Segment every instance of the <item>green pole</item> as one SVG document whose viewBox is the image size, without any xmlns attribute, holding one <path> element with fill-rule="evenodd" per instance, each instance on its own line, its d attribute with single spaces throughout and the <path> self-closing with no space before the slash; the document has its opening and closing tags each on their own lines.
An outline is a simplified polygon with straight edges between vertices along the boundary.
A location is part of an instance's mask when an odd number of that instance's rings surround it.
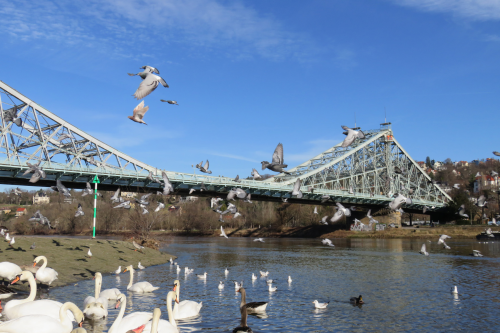
<svg viewBox="0 0 500 333">
<path fill-rule="evenodd" d="M 93 237 L 91 238 L 95 238 L 96 224 L 96 211 L 97 193 L 97 184 L 100 182 L 96 174 L 93 181 L 93 182 L 95 185 L 94 202 L 94 208 L 93 225 Z"/>
</svg>

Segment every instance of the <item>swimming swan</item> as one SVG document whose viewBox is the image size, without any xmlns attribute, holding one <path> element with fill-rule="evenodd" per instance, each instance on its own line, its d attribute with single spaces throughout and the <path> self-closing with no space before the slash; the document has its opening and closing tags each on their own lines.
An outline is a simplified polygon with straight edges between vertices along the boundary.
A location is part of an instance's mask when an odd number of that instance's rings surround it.
<svg viewBox="0 0 500 333">
<path fill-rule="evenodd" d="M 177 320 L 187 318 L 193 317 L 198 315 L 202 307 L 202 302 L 198 303 L 194 301 L 186 300 L 174 304 L 173 313 L 173 318 Z M 179 280 L 174 280 L 174 290 L 176 293 L 176 298 L 178 302 L 180 298 L 180 284 Z M 168 299 L 167 301 L 167 307 L 168 305 Z"/>
<path fill-rule="evenodd" d="M 124 273 L 128 271 L 130 272 L 130 279 L 129 283 L 127 287 L 127 290 L 135 292 L 151 292 L 156 290 L 160 288 L 158 287 L 154 287 L 151 283 L 147 282 L 138 282 L 134 284 L 133 285 L 133 281 L 134 269 L 132 265 L 130 265 L 125 268 Z"/>
</svg>

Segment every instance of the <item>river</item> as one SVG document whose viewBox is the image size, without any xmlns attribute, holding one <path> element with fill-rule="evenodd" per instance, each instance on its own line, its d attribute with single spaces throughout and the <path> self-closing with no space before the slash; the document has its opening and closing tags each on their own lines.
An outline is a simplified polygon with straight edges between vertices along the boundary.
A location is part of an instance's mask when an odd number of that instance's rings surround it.
<svg viewBox="0 0 500 333">
<path fill-rule="evenodd" d="M 338 331 L 361 332 L 369 331 L 380 332 L 416 331 L 420 332 L 469 331 L 498 331 L 497 322 L 500 315 L 499 299 L 500 243 L 490 242 L 485 244 L 472 240 L 449 240 L 450 250 L 445 250 L 433 238 L 430 244 L 427 240 L 375 239 L 333 239 L 335 247 L 323 246 L 319 239 L 266 239 L 264 243 L 254 242 L 249 238 L 218 238 L 176 237 L 162 246 L 162 250 L 177 255 L 182 270 L 179 275 L 170 264 L 147 268 L 137 274 L 135 281 L 147 281 L 162 288 L 148 295 L 128 293 L 127 312 L 150 311 L 159 306 L 162 311 L 162 318 L 167 319 L 165 301 L 167 290 L 171 290 L 174 280 L 179 276 L 181 283 L 181 301 L 185 299 L 204 302 L 201 314 L 193 319 L 179 322 L 180 332 L 210 331 L 215 332 L 230 332 L 239 325 L 240 317 L 239 308 L 240 294 L 236 292 L 231 280 L 244 281 L 248 301 L 269 301 L 266 315 L 262 318 L 249 315 L 248 324 L 255 332 L 329 332 Z M 43 296 L 63 302 L 71 301 L 80 306 L 87 295 L 93 295 L 93 281 L 83 281 L 75 285 L 53 289 Z M 118 312 L 110 302 L 108 322 L 95 323 L 85 322 L 84 327 L 91 332 L 107 332 Z M 129 280 L 129 273 L 117 275 L 105 275 L 102 288 L 116 287 L 125 291 Z M 269 292 L 264 277 L 252 282 L 251 273 L 259 275 L 259 271 L 269 271 L 269 277 L 276 280 L 277 292 Z M 350 297 L 362 295 L 365 302 L 361 307 L 349 304 Z M 315 310 L 313 300 L 330 303 L 326 309 Z M 430 256 L 423 256 L 418 253 L 424 241 Z M 480 258 L 469 256 L 473 249 L 480 250 L 485 256 Z M 184 276 L 184 266 L 196 269 L 192 275 Z M 209 273 L 207 281 L 199 280 L 195 274 Z M 450 288 L 458 286 L 458 295 L 450 294 Z M 225 282 L 224 290 L 218 291 L 219 280 Z M 289 274 L 294 282 L 286 282 Z M 224 269 L 230 270 L 226 277 Z"/>
</svg>

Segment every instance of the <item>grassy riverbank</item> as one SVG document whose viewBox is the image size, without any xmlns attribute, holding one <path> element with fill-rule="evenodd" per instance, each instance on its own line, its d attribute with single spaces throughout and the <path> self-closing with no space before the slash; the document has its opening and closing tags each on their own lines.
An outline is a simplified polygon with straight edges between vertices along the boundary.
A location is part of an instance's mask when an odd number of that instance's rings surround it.
<svg viewBox="0 0 500 333">
<path fill-rule="evenodd" d="M 0 261 L 7 261 L 15 263 L 23 269 L 32 269 L 34 258 L 42 255 L 48 258 L 48 266 L 59 272 L 58 279 L 53 282 L 51 287 L 55 287 L 74 283 L 80 280 L 92 278 L 95 272 L 100 272 L 104 275 L 114 271 L 120 266 L 132 265 L 136 268 L 139 261 L 145 266 L 159 265 L 168 262 L 171 257 L 175 257 L 150 248 L 143 249 L 143 253 L 134 250 L 132 242 L 109 240 L 99 240 L 71 238 L 32 237 L 26 236 L 15 236 L 14 248 L 10 248 L 7 242 L 0 242 Z M 92 253 L 92 258 L 86 257 L 89 247 Z M 30 245 L 36 242 L 36 248 L 30 251 Z"/>
</svg>

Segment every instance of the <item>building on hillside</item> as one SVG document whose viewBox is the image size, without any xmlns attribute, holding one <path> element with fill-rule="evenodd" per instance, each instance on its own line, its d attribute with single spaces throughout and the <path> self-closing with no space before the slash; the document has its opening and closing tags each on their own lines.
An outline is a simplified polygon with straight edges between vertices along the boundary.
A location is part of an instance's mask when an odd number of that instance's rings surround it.
<svg viewBox="0 0 500 333">
<path fill-rule="evenodd" d="M 468 167 L 469 163 L 466 161 L 458 161 L 460 162 L 456 162 L 455 165 L 457 167 Z"/>
<path fill-rule="evenodd" d="M 9 208 L 8 208 L 2 207 L 4 208 L 0 208 L 0 213 L 7 214 L 11 213 L 11 209 Z"/>
<path fill-rule="evenodd" d="M 479 166 L 480 162 L 481 164 L 482 162 L 478 160 L 474 160 L 469 163 L 471 164 L 476 164 L 474 165 Z"/>
<path fill-rule="evenodd" d="M 436 174 L 436 170 L 435 170 L 431 168 L 426 168 L 428 169 L 424 171 L 428 174 L 432 174 L 431 173 L 435 175 Z"/>
<path fill-rule="evenodd" d="M 432 168 L 436 170 L 440 170 L 440 169 L 443 165 L 443 163 L 438 161 L 435 161 L 432 167 Z"/>
<path fill-rule="evenodd" d="M 417 163 L 419 166 L 420 167 L 425 170 L 426 166 L 426 163 L 422 161 L 418 161 Z"/>
<path fill-rule="evenodd" d="M 46 193 L 42 191 L 37 191 L 33 197 L 33 204 L 35 205 L 42 204 L 46 204 L 50 203 L 50 197 L 48 197 Z"/>
<path fill-rule="evenodd" d="M 123 197 L 130 198 L 134 198 L 138 195 L 137 194 L 136 192 L 121 192 L 121 196 Z"/>
<path fill-rule="evenodd" d="M 65 197 L 64 199 L 64 203 L 72 204 L 73 203 L 77 200 L 76 199 L 71 197 Z"/>
<path fill-rule="evenodd" d="M 16 218 L 24 215 L 27 213 L 27 209 L 25 208 L 17 208 L 15 216 Z"/>
<path fill-rule="evenodd" d="M 461 172 L 455 170 L 455 169 L 451 171 L 453 172 L 452 173 L 456 176 L 461 176 Z"/>
<path fill-rule="evenodd" d="M 475 177 L 474 186 L 474 193 L 478 193 L 480 191 L 484 189 L 497 190 L 500 188 L 500 179 L 496 176 L 484 175 L 479 176 Z"/>
</svg>

